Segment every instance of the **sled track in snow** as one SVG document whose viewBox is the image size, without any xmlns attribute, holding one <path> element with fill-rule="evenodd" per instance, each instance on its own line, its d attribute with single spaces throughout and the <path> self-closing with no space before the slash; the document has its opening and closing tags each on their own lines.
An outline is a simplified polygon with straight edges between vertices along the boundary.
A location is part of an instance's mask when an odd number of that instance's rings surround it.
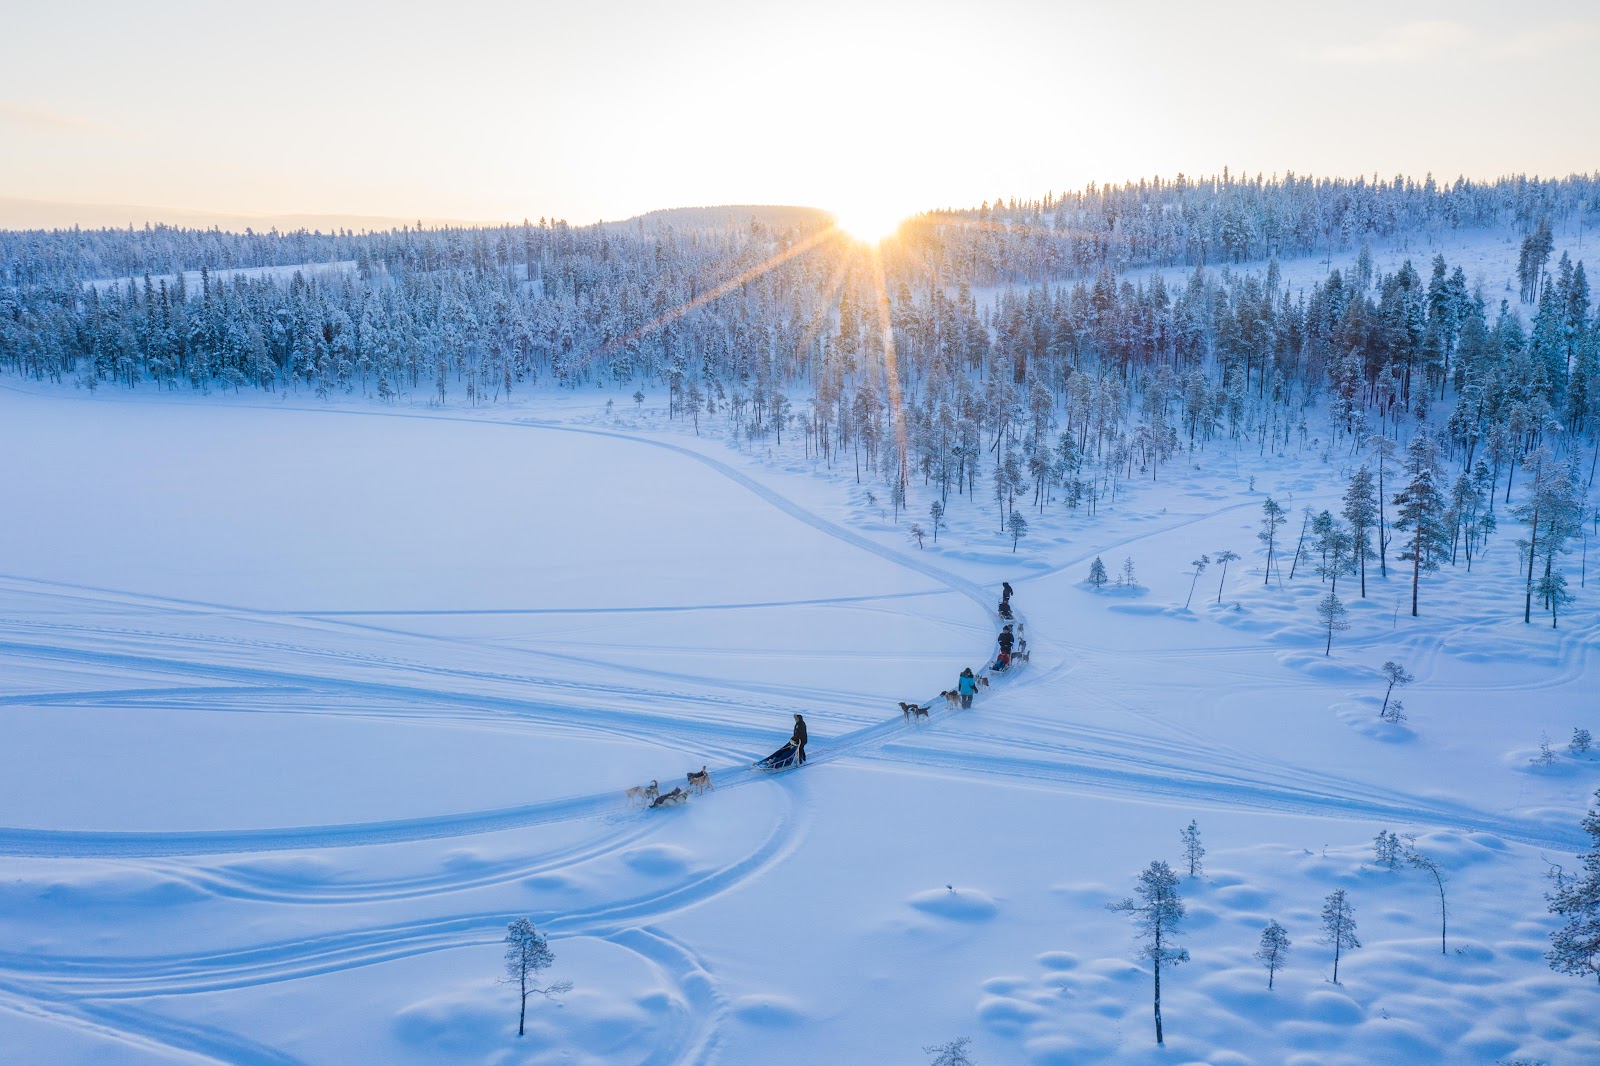
<svg viewBox="0 0 1600 1066">
<path fill-rule="evenodd" d="M 633 737 L 660 730 L 665 717 L 617 707 L 618 698 L 749 707 L 755 691 L 778 702 L 849 706 L 877 719 L 813 747 L 812 765 L 851 759 L 914 766 L 945 773 L 1035 781 L 1065 792 L 1171 797 L 1225 807 L 1492 832 L 1507 839 L 1560 851 L 1579 850 L 1581 833 L 1431 802 L 1307 772 L 1287 770 L 1166 721 L 1159 728 L 1184 739 L 1055 725 L 1017 754 L 1015 735 L 971 729 L 960 737 L 967 751 L 934 742 L 956 737 L 930 733 L 849 694 L 734 682 L 744 698 L 689 694 L 693 675 L 638 669 L 633 674 L 684 687 L 682 692 L 564 682 L 567 702 L 445 691 L 425 685 L 188 661 L 180 657 L 106 652 L 0 641 L 0 652 L 233 681 L 238 684 L 4 698 L 5 703 L 132 701 L 210 696 L 247 699 L 330 694 L 424 706 L 440 714 L 505 716 L 586 733 Z M 161 1017 L 131 1005 L 142 998 L 264 986 L 442 951 L 499 944 L 505 923 L 523 912 L 481 911 L 188 955 L 79 957 L 0 953 L 0 1009 L 25 1009 L 130 1043 L 216 1062 L 293 1063 L 293 1057 L 224 1030 Z M 352 847 L 462 837 L 579 819 L 610 826 L 600 839 L 470 870 L 354 883 L 304 885 L 262 873 L 201 870 L 176 862 L 151 867 L 212 896 L 286 904 L 321 905 L 416 899 L 502 883 L 606 855 L 648 834 L 655 814 L 623 811 L 619 790 L 513 807 L 392 821 L 254 830 L 177 833 L 109 833 L 0 829 L 0 855 L 142 858 Z M 748 854 L 662 889 L 540 921 L 554 934 L 602 938 L 638 954 L 667 978 L 690 1007 L 672 1042 L 645 1060 L 653 1066 L 704 1062 L 715 1055 L 727 1010 L 701 958 L 651 924 L 704 904 L 789 858 L 806 828 L 791 802 L 772 832 Z M 327 623 L 401 634 L 356 620 L 438 615 L 634 614 L 813 605 L 961 593 L 991 617 L 992 596 L 981 587 L 822 518 L 729 465 L 686 447 L 626 433 L 554 423 L 308 409 L 320 413 L 443 420 L 603 436 L 663 448 L 702 463 L 808 527 L 937 581 L 942 590 L 832 600 L 574 610 L 265 611 L 80 588 L 116 596 L 119 610 Z M 218 638 L 213 646 L 321 657 L 331 668 L 403 671 L 453 683 L 527 685 L 539 679 L 292 645 Z M 736 759 L 745 749 L 764 749 L 771 732 L 716 718 L 673 722 L 675 738 L 731 761 L 712 770 L 717 791 L 771 779 Z M 967 724 L 981 723 L 985 706 L 1012 685 L 1046 684 L 1064 673 L 1035 666 L 1001 679 L 971 713 L 934 708 L 929 727 L 960 713 Z M 81 626 L 63 629 L 91 639 L 159 640 L 189 651 L 173 634 Z M 1260 503 L 1250 500 L 1129 536 L 1104 552 Z M 1097 691 L 1084 697 L 1153 722 L 1160 720 Z M 1093 552 L 1038 575 L 1056 574 L 1097 554 Z M 806 780 L 783 776 L 788 792 Z"/>
</svg>

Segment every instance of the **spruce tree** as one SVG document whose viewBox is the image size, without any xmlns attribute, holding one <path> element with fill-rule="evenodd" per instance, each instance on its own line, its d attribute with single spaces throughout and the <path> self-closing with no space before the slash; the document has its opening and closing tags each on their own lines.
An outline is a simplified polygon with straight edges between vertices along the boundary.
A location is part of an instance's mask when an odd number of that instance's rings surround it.
<svg viewBox="0 0 1600 1066">
<path fill-rule="evenodd" d="M 1338 984 L 1338 969 L 1341 956 L 1344 952 L 1362 947 L 1356 935 L 1356 924 L 1353 907 L 1348 900 L 1344 889 L 1338 889 L 1327 897 L 1322 913 L 1324 933 L 1321 942 L 1334 948 L 1335 952 L 1332 982 Z"/>
<path fill-rule="evenodd" d="M 1013 541 L 1013 554 L 1016 550 L 1017 543 L 1022 537 L 1027 535 L 1028 525 L 1026 518 L 1019 512 L 1013 510 L 1007 521 L 1007 527 Z"/>
<path fill-rule="evenodd" d="M 1207 851 L 1201 843 L 1197 822 L 1192 819 L 1187 828 L 1180 831 L 1180 837 L 1184 846 L 1184 857 L 1188 865 L 1189 876 L 1193 877 L 1202 872 L 1202 860 Z"/>
<path fill-rule="evenodd" d="M 1558 972 L 1581 976 L 1595 975 L 1600 980 L 1600 789 L 1594 794 L 1598 805 L 1586 814 L 1581 823 L 1582 829 L 1591 837 L 1591 848 L 1579 855 L 1583 872 L 1575 877 L 1558 872 L 1554 879 L 1554 890 L 1546 894 L 1550 912 L 1565 920 L 1565 925 L 1550 934 L 1552 948 L 1545 954 L 1549 965 Z"/>
<path fill-rule="evenodd" d="M 1378 506 L 1371 470 L 1363 464 L 1352 475 L 1344 497 L 1343 516 L 1350 527 L 1353 554 L 1359 566 L 1362 599 L 1366 597 L 1366 582 L 1365 561 L 1375 555 L 1372 546 L 1372 532 L 1378 516 Z"/>
<path fill-rule="evenodd" d="M 1329 592 L 1317 604 L 1317 614 L 1326 633 L 1325 656 L 1331 656 L 1331 643 L 1334 633 L 1348 629 L 1350 624 L 1347 619 L 1348 612 L 1335 593 Z"/>
<path fill-rule="evenodd" d="M 1408 445 L 1404 469 L 1407 479 L 1406 487 L 1392 498 L 1398 509 L 1394 523 L 1395 529 L 1411 531 L 1398 559 L 1413 562 L 1412 603 L 1411 615 L 1418 616 L 1420 574 L 1437 570 L 1441 559 L 1449 550 L 1449 536 L 1444 498 L 1439 482 L 1440 473 L 1436 448 L 1426 434 L 1420 432 Z"/>
<path fill-rule="evenodd" d="M 1253 956 L 1263 963 L 1269 970 L 1269 991 L 1273 988 L 1276 970 L 1284 966 L 1291 946 L 1291 942 L 1282 926 L 1275 920 L 1270 920 L 1261 935 L 1259 945 Z"/>
</svg>

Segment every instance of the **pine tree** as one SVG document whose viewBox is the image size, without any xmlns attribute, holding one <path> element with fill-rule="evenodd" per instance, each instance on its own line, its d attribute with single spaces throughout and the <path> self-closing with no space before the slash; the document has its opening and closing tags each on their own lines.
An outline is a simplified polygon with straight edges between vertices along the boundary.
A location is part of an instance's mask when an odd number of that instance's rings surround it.
<svg viewBox="0 0 1600 1066">
<path fill-rule="evenodd" d="M 1178 877 L 1164 861 L 1155 860 L 1140 874 L 1136 884 L 1138 901 L 1131 897 L 1109 906 L 1113 910 L 1128 913 L 1133 917 L 1139 938 L 1143 943 L 1138 950 L 1137 957 L 1151 960 L 1154 967 L 1154 1019 L 1157 1045 L 1164 1044 L 1161 1011 L 1161 969 L 1163 962 L 1173 966 L 1189 960 L 1188 950 L 1174 947 L 1173 943 L 1186 912 L 1178 890 Z"/>
<path fill-rule="evenodd" d="M 1356 924 L 1353 907 L 1348 900 L 1344 889 L 1338 889 L 1328 896 L 1322 912 L 1324 933 L 1319 942 L 1333 947 L 1335 951 L 1332 982 L 1338 984 L 1338 969 L 1341 956 L 1344 952 L 1362 947 L 1356 935 Z"/>
<path fill-rule="evenodd" d="M 941 501 L 935 500 L 929 505 L 930 523 L 936 545 L 938 541 L 938 535 L 940 528 L 947 525 L 945 517 L 945 506 Z"/>
<path fill-rule="evenodd" d="M 1381 668 L 1382 675 L 1387 682 L 1387 686 L 1383 704 L 1380 710 L 1380 719 L 1387 718 L 1389 710 L 1390 698 L 1394 687 L 1408 685 L 1415 680 L 1414 676 L 1405 670 L 1402 665 L 1394 661 L 1386 661 Z"/>
<path fill-rule="evenodd" d="M 1207 555 L 1202 554 L 1198 559 L 1191 561 L 1194 568 L 1192 575 L 1191 588 L 1185 604 L 1185 611 L 1189 609 L 1195 587 L 1200 576 L 1209 564 L 1210 560 Z"/>
<path fill-rule="evenodd" d="M 1227 568 L 1230 562 L 1238 560 L 1240 556 L 1233 551 L 1225 549 L 1217 552 L 1215 557 L 1216 561 L 1222 564 L 1222 570 L 1219 579 L 1219 588 L 1217 602 L 1220 606 L 1222 593 L 1224 588 Z"/>
<path fill-rule="evenodd" d="M 1441 559 L 1449 550 L 1449 535 L 1444 498 L 1438 482 L 1440 474 L 1436 448 L 1426 434 L 1419 433 L 1408 445 L 1404 469 L 1408 479 L 1406 487 L 1392 498 L 1398 509 L 1394 523 L 1395 529 L 1412 531 L 1398 559 L 1413 562 L 1412 617 L 1418 616 L 1420 573 L 1437 571 Z"/>
<path fill-rule="evenodd" d="M 1399 838 L 1393 833 L 1387 830 L 1380 830 L 1379 834 L 1374 838 L 1374 848 L 1375 860 L 1378 864 L 1393 869 L 1398 865 L 1401 855 L 1401 844 Z"/>
<path fill-rule="evenodd" d="M 1574 727 L 1573 736 L 1568 746 L 1570 752 L 1575 755 L 1585 755 L 1591 750 L 1592 742 L 1592 737 L 1589 730 L 1579 727 Z"/>
<path fill-rule="evenodd" d="M 1284 967 L 1291 947 L 1291 942 L 1282 926 L 1275 920 L 1271 920 L 1263 930 L 1258 948 L 1254 953 L 1254 957 L 1263 963 L 1269 970 L 1269 991 L 1273 988 L 1276 969 Z"/>
<path fill-rule="evenodd" d="M 1343 516 L 1350 527 L 1353 554 L 1359 566 L 1362 599 L 1366 597 L 1366 584 L 1365 561 L 1375 555 L 1372 546 L 1372 531 L 1378 517 L 1378 506 L 1371 470 L 1364 464 L 1353 473 L 1344 497 Z"/>
<path fill-rule="evenodd" d="M 1330 592 L 1317 604 L 1317 613 L 1326 632 L 1325 656 L 1331 656 L 1331 642 L 1335 632 L 1347 630 L 1350 625 L 1347 619 L 1348 612 L 1334 592 Z"/>
<path fill-rule="evenodd" d="M 1103 589 L 1108 580 L 1108 574 L 1105 566 L 1101 558 L 1097 556 L 1092 563 L 1088 578 L 1088 582 L 1097 590 Z"/>
<path fill-rule="evenodd" d="M 1261 530 L 1258 534 L 1258 538 L 1267 548 L 1265 584 L 1270 584 L 1270 579 L 1278 529 L 1287 522 L 1284 509 L 1271 498 L 1267 497 L 1263 504 L 1263 516 L 1261 520 Z"/>
<path fill-rule="evenodd" d="M 1582 830 L 1591 837 L 1591 849 L 1579 855 L 1583 871 L 1582 875 L 1570 876 L 1556 873 L 1554 890 L 1546 894 L 1549 910 L 1566 922 L 1562 928 L 1550 934 L 1552 947 L 1545 955 L 1552 969 L 1558 972 L 1582 976 L 1593 974 L 1600 980 L 1600 789 L 1594 794 L 1598 805 L 1586 814 L 1581 823 Z"/>
<path fill-rule="evenodd" d="M 1191 820 L 1190 824 L 1179 833 L 1184 846 L 1184 858 L 1188 864 L 1189 876 L 1193 877 L 1202 872 L 1202 860 L 1207 851 L 1201 843 L 1196 820 Z"/>
<path fill-rule="evenodd" d="M 549 949 L 546 937 L 538 932 L 532 922 L 524 917 L 509 923 L 505 941 L 506 982 L 519 986 L 519 1036 L 525 1035 L 526 1002 L 529 995 L 538 994 L 548 997 L 571 991 L 572 982 L 564 980 L 543 988 L 537 987 L 538 976 L 555 962 L 555 956 Z"/>
</svg>

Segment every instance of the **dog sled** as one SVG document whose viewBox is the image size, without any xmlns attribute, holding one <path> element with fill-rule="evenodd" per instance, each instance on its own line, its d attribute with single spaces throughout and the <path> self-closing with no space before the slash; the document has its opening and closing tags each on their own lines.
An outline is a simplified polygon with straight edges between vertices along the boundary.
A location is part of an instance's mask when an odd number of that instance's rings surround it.
<svg viewBox="0 0 1600 1066">
<path fill-rule="evenodd" d="M 787 742 L 784 746 L 765 758 L 756 763 L 755 768 L 774 771 L 790 768 L 797 764 L 797 746 L 791 742 Z"/>
</svg>

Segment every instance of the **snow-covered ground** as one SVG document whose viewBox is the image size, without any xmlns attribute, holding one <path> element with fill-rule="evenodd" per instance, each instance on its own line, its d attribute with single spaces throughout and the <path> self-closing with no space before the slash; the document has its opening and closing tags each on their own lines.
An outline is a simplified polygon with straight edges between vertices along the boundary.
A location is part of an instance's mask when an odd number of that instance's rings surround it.
<svg viewBox="0 0 1600 1066">
<path fill-rule="evenodd" d="M 1314 576 L 1265 585 L 1255 531 L 1266 494 L 1291 508 L 1334 506 L 1350 459 L 1320 449 L 1263 459 L 1219 443 L 1087 516 L 1052 506 L 1013 553 L 990 504 L 951 500 L 951 527 L 920 549 L 847 470 L 831 472 L 791 448 L 731 447 L 720 424 L 700 436 L 611 390 L 563 394 L 480 411 L 325 407 L 313 400 L 1 389 L 0 691 L 0 1057 L 19 1062 L 925 1063 L 921 1047 L 969 1035 L 977 1063 L 1600 1062 L 1600 991 L 1546 967 L 1545 872 L 1586 845 L 1577 823 L 1600 781 L 1600 759 L 1565 754 L 1573 727 L 1600 728 L 1597 590 L 1582 587 L 1560 628 L 1522 624 L 1513 523 L 1506 520 L 1473 570 L 1426 575 L 1416 620 L 1405 577 L 1369 575 L 1368 600 L 1343 582 L 1354 624 L 1324 657 Z M 1179 831 L 1194 818 L 1208 850 L 1201 876 L 1182 878 L 1190 962 L 1162 974 L 1167 1050 L 1153 1045 L 1149 966 L 1134 960 L 1131 924 L 1108 910 L 1153 858 L 1180 865 Z M 528 1036 L 516 1037 L 516 995 L 498 979 L 506 922 L 525 915 L 548 933 L 570 995 L 530 1003 Z M 1012 581 L 1033 659 L 958 712 L 935 698 L 991 652 L 1000 580 Z M 1410 835 L 1446 876 L 1450 936 L 1441 954 L 1437 890 L 1424 873 L 1375 866 L 1371 839 L 1382 829 Z M 631 810 L 622 790 L 655 777 L 668 786 L 706 764 L 716 787 L 676 811 Z M 1324 897 L 1347 890 L 1364 946 L 1340 961 L 1317 942 Z M 786 739 L 796 710 L 811 724 L 811 764 L 775 777 L 747 768 Z M 1272 990 L 1251 954 L 1269 918 L 1285 925 L 1294 947 Z M 1404 726 L 1377 722 L 1386 659 L 1412 670 Z M 1097 554 L 1114 574 L 1131 557 L 1143 589 L 1094 592 L 1082 580 Z M 1244 560 L 1201 575 L 1189 610 L 1189 560 L 1227 548 Z M 936 702 L 926 724 L 905 723 L 895 701 Z M 1558 753 L 1551 767 L 1533 765 L 1542 733 Z M 910 514 L 923 522 L 931 495 L 917 485 Z"/>
</svg>

